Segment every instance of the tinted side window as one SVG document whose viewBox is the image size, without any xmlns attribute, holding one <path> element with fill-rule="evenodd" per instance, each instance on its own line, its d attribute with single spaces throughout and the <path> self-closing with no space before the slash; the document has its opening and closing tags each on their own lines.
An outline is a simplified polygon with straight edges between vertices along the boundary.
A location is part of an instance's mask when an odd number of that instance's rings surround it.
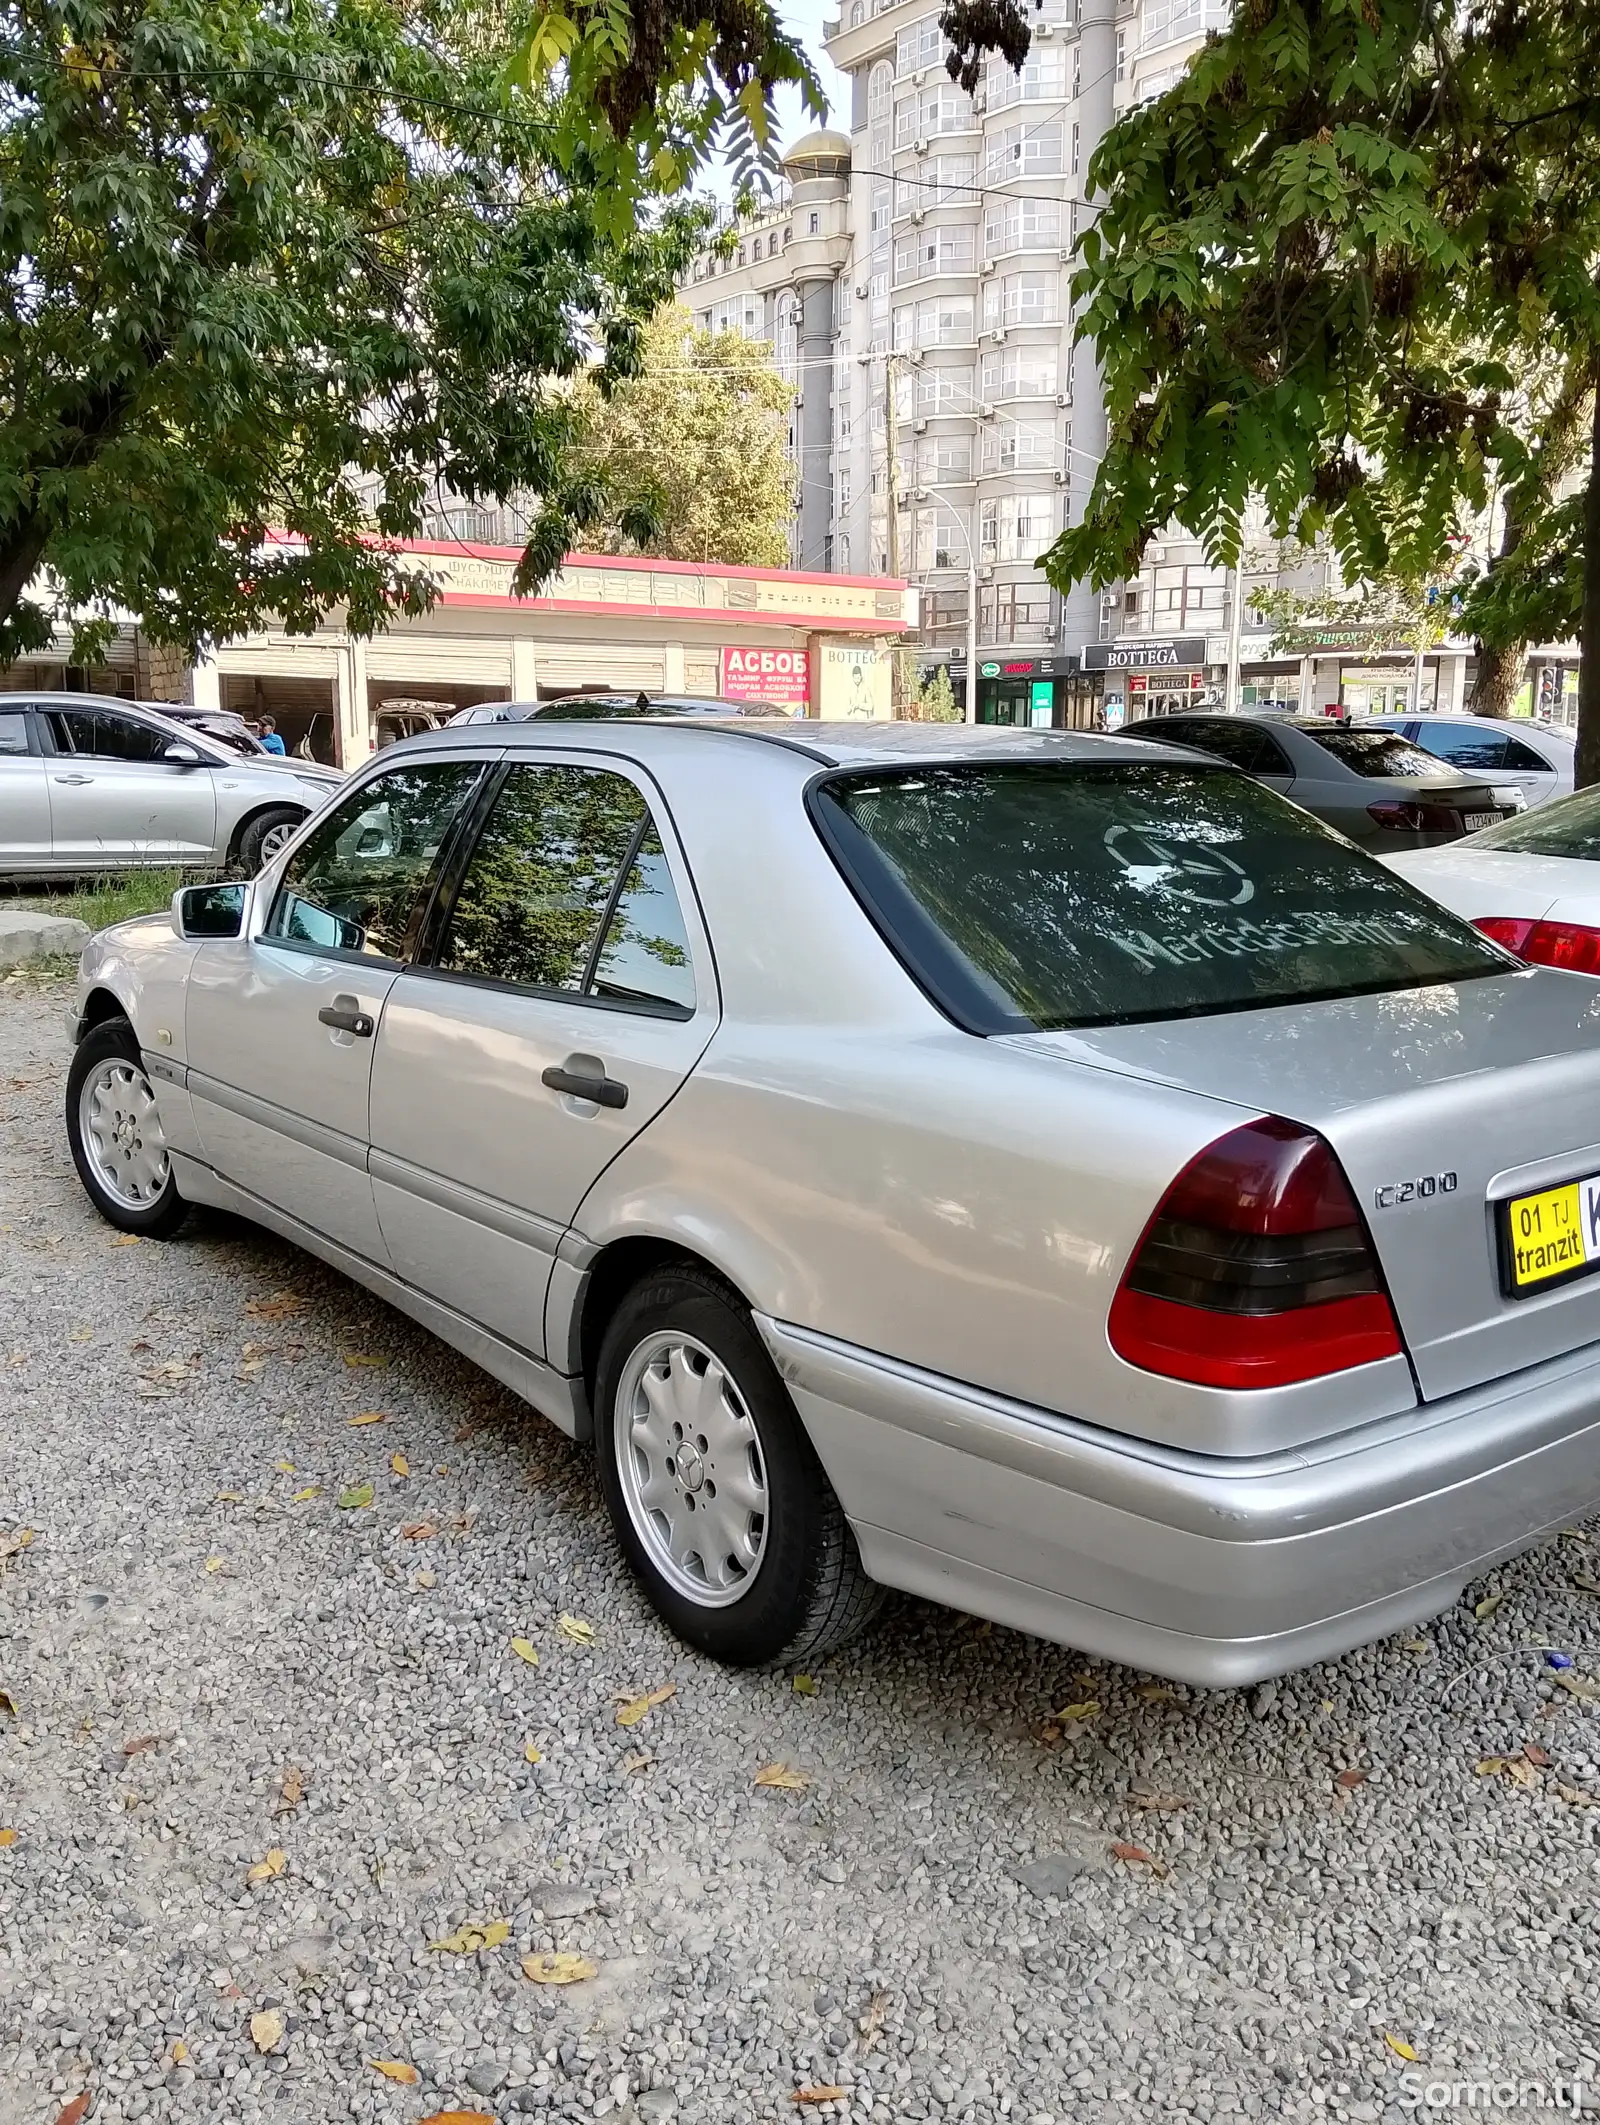
<svg viewBox="0 0 1600 2125">
<path fill-rule="evenodd" d="M 380 776 L 333 807 L 290 862 L 276 896 L 264 935 L 324 950 L 403 960 L 424 905 L 437 855 L 484 771 L 477 762 L 418 763 Z"/>
<path fill-rule="evenodd" d="M 660 1003 L 692 1011 L 696 1000 L 686 926 L 662 846 L 652 821 L 648 826 L 622 884 L 596 960 L 592 986 L 594 994 L 617 1002 Z"/>
<path fill-rule="evenodd" d="M 1244 772 L 1255 774 L 1290 771 L 1279 750 L 1256 725 L 1243 721 L 1233 722 L 1218 719 L 1194 722 L 1185 727 L 1189 734 L 1184 741 L 1212 754 Z"/>
<path fill-rule="evenodd" d="M 52 709 L 46 712 L 57 751 L 64 753 L 140 763 L 161 762 L 170 743 L 176 742 L 172 735 L 130 717 L 104 711 Z"/>
<path fill-rule="evenodd" d="M 18 711 L 0 710 L 0 756 L 25 755 L 29 749 L 27 722 L 24 714 Z"/>
<path fill-rule="evenodd" d="M 1507 765 L 1508 738 L 1504 734 L 1480 731 L 1471 726 L 1448 724 L 1438 728 L 1423 724 L 1418 727 L 1417 742 L 1429 753 L 1463 770 L 1482 771 L 1502 771 Z"/>
<path fill-rule="evenodd" d="M 474 850 L 439 950 L 437 964 L 449 971 L 536 988 L 583 991 L 591 973 L 591 960 L 620 875 L 649 820 L 643 798 L 630 780 L 609 771 L 563 766 L 517 766 L 507 778 Z"/>
<path fill-rule="evenodd" d="M 1501 764 L 1505 770 L 1517 772 L 1540 772 L 1553 775 L 1556 771 L 1551 762 L 1518 739 L 1508 735 L 1505 741 L 1505 758 Z"/>
</svg>

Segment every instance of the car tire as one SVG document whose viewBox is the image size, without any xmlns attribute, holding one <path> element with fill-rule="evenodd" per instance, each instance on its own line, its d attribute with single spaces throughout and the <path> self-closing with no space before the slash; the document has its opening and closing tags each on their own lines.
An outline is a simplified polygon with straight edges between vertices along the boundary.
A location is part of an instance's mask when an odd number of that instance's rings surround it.
<svg viewBox="0 0 1600 2125">
<path fill-rule="evenodd" d="M 183 1222 L 189 1208 L 178 1189 L 159 1124 L 154 1095 L 131 1024 L 121 1017 L 101 1022 L 84 1035 L 75 1051 L 67 1079 L 66 1126 L 73 1159 L 85 1191 L 102 1217 L 119 1230 L 149 1238 L 169 1238 Z"/>
<path fill-rule="evenodd" d="M 800 1664 L 838 1649 L 865 1628 L 882 1602 L 882 1591 L 864 1574 L 852 1531 L 747 1310 L 720 1279 L 688 1263 L 658 1272 L 629 1291 L 607 1328 L 595 1373 L 595 1443 L 601 1485 L 621 1547 L 654 1607 L 678 1636 L 720 1661 L 743 1668 Z"/>
<path fill-rule="evenodd" d="M 308 816 L 302 809 L 286 806 L 268 808 L 250 819 L 240 834 L 237 849 L 237 860 L 247 876 L 254 877 L 277 853 Z"/>
</svg>

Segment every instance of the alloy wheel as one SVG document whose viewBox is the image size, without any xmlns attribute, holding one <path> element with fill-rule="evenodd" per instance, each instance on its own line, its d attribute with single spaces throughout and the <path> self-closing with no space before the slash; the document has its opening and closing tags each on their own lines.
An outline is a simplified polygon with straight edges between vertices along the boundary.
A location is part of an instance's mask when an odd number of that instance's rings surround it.
<svg viewBox="0 0 1600 2125">
<path fill-rule="evenodd" d="M 168 1182 L 170 1162 L 149 1080 L 137 1065 L 121 1058 L 109 1058 L 85 1078 L 79 1097 L 79 1120 L 83 1145 L 96 1179 L 106 1194 L 125 1210 L 146 1211 L 159 1199 Z"/>
</svg>

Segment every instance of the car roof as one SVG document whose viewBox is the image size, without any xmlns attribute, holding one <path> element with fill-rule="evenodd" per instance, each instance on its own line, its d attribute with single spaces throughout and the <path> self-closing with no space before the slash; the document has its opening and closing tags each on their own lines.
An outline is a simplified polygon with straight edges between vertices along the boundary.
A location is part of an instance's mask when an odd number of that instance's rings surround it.
<svg viewBox="0 0 1600 2125">
<path fill-rule="evenodd" d="M 967 762 L 1034 762 L 1146 760 L 1151 741 L 1122 735 L 931 724 L 776 717 L 765 718 L 651 717 L 573 722 L 538 719 L 482 727 L 482 737 L 475 739 L 459 726 L 423 733 L 402 742 L 407 754 L 467 743 L 491 743 L 510 752 L 546 749 L 553 745 L 610 752 L 635 743 L 650 750 L 694 746 L 723 740 L 783 748 L 822 765 L 872 767 Z M 1200 757 L 1174 743 L 1170 752 Z M 401 748 L 392 746 L 383 755 L 390 762 Z"/>
<path fill-rule="evenodd" d="M 1425 728 L 1431 724 L 1461 723 L 1518 736 L 1533 735 L 1572 745 L 1576 743 L 1576 733 L 1569 729 L 1524 717 L 1493 718 L 1462 711 L 1440 710 L 1414 714 L 1395 712 L 1356 719 L 1356 727 L 1368 726 L 1391 728 L 1414 722 Z"/>
</svg>

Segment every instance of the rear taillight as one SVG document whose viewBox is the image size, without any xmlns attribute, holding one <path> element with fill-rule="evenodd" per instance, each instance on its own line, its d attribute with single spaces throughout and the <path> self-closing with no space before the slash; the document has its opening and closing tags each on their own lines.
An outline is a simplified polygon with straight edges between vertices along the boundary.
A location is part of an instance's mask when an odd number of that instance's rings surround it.
<svg viewBox="0 0 1600 2125">
<path fill-rule="evenodd" d="M 1368 816 L 1383 830 L 1412 833 L 1439 833 L 1461 836 L 1465 829 L 1464 816 L 1455 808 L 1446 804 L 1404 800 L 1387 800 L 1367 806 Z"/>
<path fill-rule="evenodd" d="M 1107 1331 L 1116 1354 L 1143 1369 L 1198 1384 L 1233 1388 L 1281 1386 L 1401 1354 L 1402 1344 L 1368 1235 L 1347 1182 L 1329 1146 L 1315 1131 L 1273 1116 L 1236 1128 L 1203 1151 L 1170 1186 L 1134 1253 L 1112 1304 Z"/>
<path fill-rule="evenodd" d="M 1600 977 L 1600 928 L 1574 923 L 1525 918 L 1487 917 L 1474 919 L 1474 926 L 1487 937 L 1528 962 Z"/>
</svg>

